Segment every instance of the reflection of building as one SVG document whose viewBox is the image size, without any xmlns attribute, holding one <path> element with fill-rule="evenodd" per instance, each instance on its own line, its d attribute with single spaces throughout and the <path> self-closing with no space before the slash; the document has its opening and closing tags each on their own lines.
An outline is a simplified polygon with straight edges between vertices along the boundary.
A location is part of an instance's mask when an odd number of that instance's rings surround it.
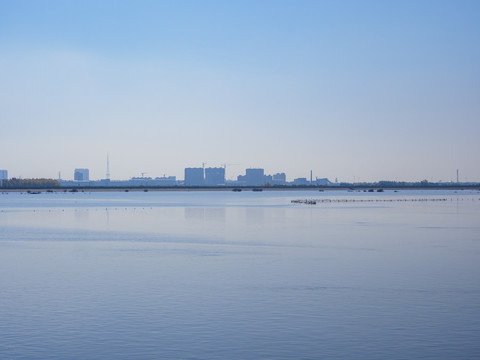
<svg viewBox="0 0 480 360">
<path fill-rule="evenodd" d="M 3 186 L 3 182 L 4 180 L 8 180 L 8 171 L 6 170 L 0 170 L 0 186 Z"/>
<path fill-rule="evenodd" d="M 185 168 L 185 186 L 203 186 L 205 181 L 204 180 L 204 169 L 202 168 Z"/>
<path fill-rule="evenodd" d="M 264 175 L 264 169 L 246 169 L 245 181 L 247 186 L 261 186 L 265 184 Z"/>
<path fill-rule="evenodd" d="M 221 168 L 206 168 L 205 171 L 205 185 L 210 186 L 215 186 L 224 185 L 225 183 L 225 169 L 220 167 Z"/>
<path fill-rule="evenodd" d="M 89 181 L 89 170 L 87 169 L 75 169 L 74 174 L 74 180 L 77 181 Z"/>
</svg>

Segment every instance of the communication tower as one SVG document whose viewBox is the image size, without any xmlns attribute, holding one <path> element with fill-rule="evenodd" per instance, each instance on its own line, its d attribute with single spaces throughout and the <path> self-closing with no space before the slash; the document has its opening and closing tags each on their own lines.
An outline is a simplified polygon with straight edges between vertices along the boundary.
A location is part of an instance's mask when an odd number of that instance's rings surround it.
<svg viewBox="0 0 480 360">
<path fill-rule="evenodd" d="M 110 178 L 109 163 L 109 155 L 107 152 L 107 164 L 106 179 L 109 180 Z"/>
</svg>

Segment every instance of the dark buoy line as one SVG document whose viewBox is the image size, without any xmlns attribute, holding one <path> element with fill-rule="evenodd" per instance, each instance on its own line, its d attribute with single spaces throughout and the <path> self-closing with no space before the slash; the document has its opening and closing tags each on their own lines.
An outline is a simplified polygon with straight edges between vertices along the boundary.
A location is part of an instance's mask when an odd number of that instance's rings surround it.
<svg viewBox="0 0 480 360">
<path fill-rule="evenodd" d="M 447 201 L 449 198 L 412 198 L 410 199 L 299 199 L 291 200 L 291 203 L 296 204 L 300 204 L 315 205 L 318 203 L 360 203 L 383 202 L 430 202 Z M 455 200 L 464 200 L 463 198 Z M 452 201 L 455 199 L 449 199 Z M 473 202 L 476 199 L 472 199 Z"/>
</svg>

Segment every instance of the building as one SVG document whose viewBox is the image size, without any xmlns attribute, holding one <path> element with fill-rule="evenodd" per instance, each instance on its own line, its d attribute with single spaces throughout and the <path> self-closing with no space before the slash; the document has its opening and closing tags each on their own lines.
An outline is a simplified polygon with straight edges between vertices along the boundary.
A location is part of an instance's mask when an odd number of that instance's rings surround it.
<svg viewBox="0 0 480 360">
<path fill-rule="evenodd" d="M 129 182 L 129 186 L 139 187 L 142 186 L 149 186 L 149 182 L 153 181 L 151 177 L 132 177 Z"/>
<path fill-rule="evenodd" d="M 77 181 L 89 181 L 89 170 L 87 169 L 75 169 L 74 174 L 74 180 Z"/>
<path fill-rule="evenodd" d="M 262 186 L 265 184 L 264 175 L 264 169 L 256 168 L 252 168 L 250 169 L 246 169 L 245 181 L 247 186 Z"/>
<path fill-rule="evenodd" d="M 277 173 L 272 176 L 272 185 L 285 185 L 286 183 L 286 174 L 284 173 Z"/>
<path fill-rule="evenodd" d="M 8 180 L 8 171 L 6 170 L 0 170 L 0 186 L 3 186 L 3 182 L 6 180 Z"/>
<path fill-rule="evenodd" d="M 233 184 L 233 186 L 246 186 L 246 175 L 239 175 L 238 174 L 237 179 Z"/>
<path fill-rule="evenodd" d="M 169 177 L 164 176 L 162 177 L 156 177 L 152 182 L 154 186 L 175 186 L 177 185 L 177 181 L 175 176 L 167 176 Z"/>
<path fill-rule="evenodd" d="M 293 185 L 300 186 L 305 186 L 310 184 L 308 180 L 306 179 L 308 178 L 296 178 L 295 180 L 294 178 Z"/>
<path fill-rule="evenodd" d="M 322 179 L 317 178 L 315 182 L 316 185 L 321 186 L 329 186 L 334 184 L 327 178 L 320 178 Z"/>
<path fill-rule="evenodd" d="M 202 186 L 205 184 L 204 175 L 204 169 L 202 168 L 185 168 L 185 178 L 184 185 L 187 186 Z"/>
<path fill-rule="evenodd" d="M 205 171 L 205 185 L 208 186 L 221 186 L 225 185 L 225 169 L 221 167 L 217 168 L 206 168 Z"/>
</svg>

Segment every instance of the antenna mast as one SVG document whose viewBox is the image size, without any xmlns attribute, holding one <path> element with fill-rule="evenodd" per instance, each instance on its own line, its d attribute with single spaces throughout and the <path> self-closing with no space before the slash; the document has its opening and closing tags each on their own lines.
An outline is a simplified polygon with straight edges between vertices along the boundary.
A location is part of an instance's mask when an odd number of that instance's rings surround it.
<svg viewBox="0 0 480 360">
<path fill-rule="evenodd" d="M 107 151 L 107 166 L 106 179 L 109 180 L 110 178 L 109 163 L 109 155 Z"/>
</svg>

